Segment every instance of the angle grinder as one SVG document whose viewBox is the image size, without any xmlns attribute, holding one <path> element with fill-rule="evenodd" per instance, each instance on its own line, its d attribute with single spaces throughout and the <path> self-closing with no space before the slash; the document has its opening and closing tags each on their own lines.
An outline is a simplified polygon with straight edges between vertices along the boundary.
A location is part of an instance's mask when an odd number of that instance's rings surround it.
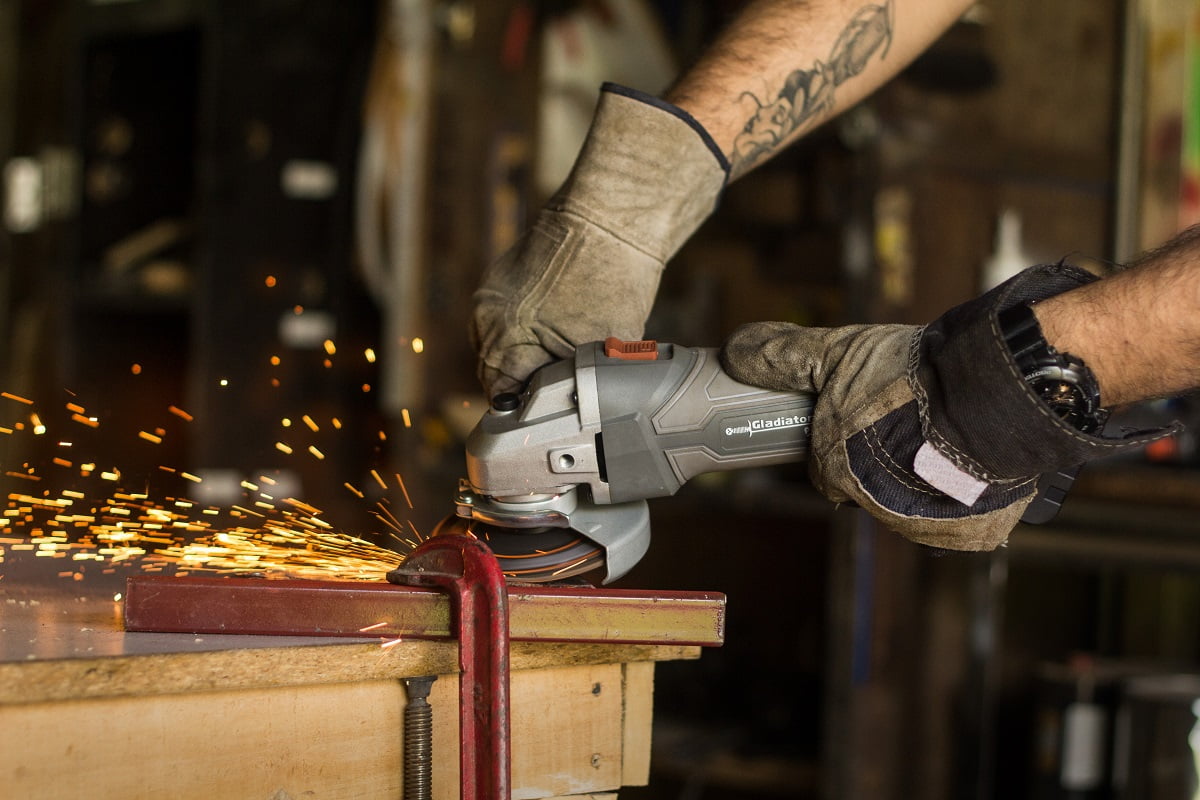
<svg viewBox="0 0 1200 800">
<path fill-rule="evenodd" d="M 521 394 L 499 394 L 466 442 L 467 478 L 460 483 L 454 514 L 435 528 L 434 535 L 468 532 L 488 543 L 509 580 L 531 582 L 559 580 L 603 567 L 607 584 L 629 571 L 645 553 L 651 540 L 647 498 L 670 496 L 697 474 L 799 461 L 807 454 L 814 395 L 761 389 L 735 381 L 722 370 L 716 349 L 613 339 L 579 346 L 573 358 L 548 365 L 537 372 Z"/>
</svg>

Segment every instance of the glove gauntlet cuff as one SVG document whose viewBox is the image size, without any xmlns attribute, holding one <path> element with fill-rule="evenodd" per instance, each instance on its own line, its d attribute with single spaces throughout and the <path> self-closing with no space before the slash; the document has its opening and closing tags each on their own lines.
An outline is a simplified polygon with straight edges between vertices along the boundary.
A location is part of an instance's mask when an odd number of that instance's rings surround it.
<svg viewBox="0 0 1200 800">
<path fill-rule="evenodd" d="M 583 217 L 660 262 L 667 262 L 714 209 L 728 177 L 729 163 L 703 127 L 685 112 L 649 95 L 613 84 L 605 84 L 587 137 L 569 177 L 547 205 L 551 208 Z"/>
<path fill-rule="evenodd" d="M 1136 448 L 1174 433 L 1178 427 L 1123 432 L 1119 437 L 1085 433 L 1060 418 L 1027 382 L 1005 339 L 999 320 L 1000 313 L 1018 305 L 1034 303 L 1096 280 L 1089 272 L 1064 264 L 1033 266 L 973 301 L 957 306 L 925 328 L 914 344 L 910 359 L 909 384 L 918 403 L 923 437 L 958 468 L 977 479 L 994 485 Z"/>
</svg>

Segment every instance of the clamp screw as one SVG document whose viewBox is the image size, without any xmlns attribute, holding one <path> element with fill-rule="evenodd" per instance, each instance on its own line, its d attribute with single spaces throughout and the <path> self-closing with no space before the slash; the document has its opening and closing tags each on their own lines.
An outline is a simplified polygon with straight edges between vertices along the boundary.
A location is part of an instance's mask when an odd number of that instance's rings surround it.
<svg viewBox="0 0 1200 800">
<path fill-rule="evenodd" d="M 438 678 L 434 675 L 402 679 L 408 700 L 403 713 L 404 735 L 404 800 L 430 800 L 432 771 L 432 709 L 427 700 L 431 690 L 431 684 Z"/>
</svg>

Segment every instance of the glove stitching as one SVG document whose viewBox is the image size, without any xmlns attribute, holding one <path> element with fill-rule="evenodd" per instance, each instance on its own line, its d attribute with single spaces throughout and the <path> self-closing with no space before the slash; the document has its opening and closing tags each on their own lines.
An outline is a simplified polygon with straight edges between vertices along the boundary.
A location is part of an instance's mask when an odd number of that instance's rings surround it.
<svg viewBox="0 0 1200 800">
<path fill-rule="evenodd" d="M 537 273 L 526 284 L 527 288 L 518 297 L 516 303 L 511 304 L 514 323 L 519 325 L 525 314 L 528 307 L 532 304 L 534 309 L 528 316 L 535 321 L 538 316 L 537 310 L 541 302 L 563 272 L 563 266 L 570 260 L 563 256 L 563 251 L 571 242 L 570 230 L 563 226 L 556 230 L 545 230 L 553 226 L 540 226 L 537 232 L 553 242 L 553 247 L 544 260 Z"/>
<path fill-rule="evenodd" d="M 864 439 L 872 453 L 873 458 L 887 473 L 893 477 L 902 485 L 914 491 L 933 496 L 946 496 L 942 493 L 911 483 L 910 479 L 921 479 L 896 462 L 883 444 L 882 439 L 877 432 L 875 423 L 863 429 Z M 878 442 L 879 450 L 887 457 L 886 461 L 879 456 L 876 449 L 876 442 Z"/>
<path fill-rule="evenodd" d="M 577 198 L 573 198 L 569 205 L 565 204 L 555 206 L 554 211 L 560 214 L 577 218 L 584 224 L 593 228 L 613 239 L 628 246 L 658 263 L 660 271 L 664 268 L 666 262 L 677 249 L 676 245 L 666 248 L 672 252 L 665 255 L 651 252 L 645 247 L 627 239 L 595 221 L 586 214 L 598 215 L 598 210 L 591 207 Z"/>
<path fill-rule="evenodd" d="M 944 493 L 931 486 L 916 474 L 896 461 L 883 442 L 883 437 L 878 434 L 876 425 L 873 423 L 863 430 L 864 438 L 874 455 L 876 450 L 872 440 L 879 442 L 879 448 L 886 456 L 888 461 L 895 469 L 891 469 L 875 454 L 875 459 L 903 485 L 914 490 L 937 496 L 946 496 Z M 1032 477 L 1020 477 L 1008 479 L 1000 479 L 988 482 L 993 486 L 1008 485 L 1003 487 L 1004 491 L 1015 489 L 1037 480 L 1037 476 Z M 930 489 L 925 489 L 918 485 L 914 485 L 902 480 L 900 476 L 920 481 L 925 486 L 930 486 Z"/>
<path fill-rule="evenodd" d="M 1020 479 L 1005 479 L 992 476 L 984 470 L 969 456 L 957 448 L 936 430 L 932 424 L 928 396 L 918 377 L 921 340 L 928 326 L 924 325 L 914 331 L 909 348 L 908 376 L 910 388 L 917 402 L 922 432 L 925 438 L 959 467 L 976 479 L 989 483 L 995 483 Z"/>
<path fill-rule="evenodd" d="M 896 479 L 898 483 L 914 491 L 938 498 L 944 498 L 949 496 L 933 487 L 922 479 L 899 464 L 883 444 L 882 439 L 875 430 L 876 426 L 872 424 L 863 431 L 864 439 L 871 451 L 874 458 L 886 472 Z M 993 486 L 1002 483 L 1010 483 L 1011 485 L 1003 487 L 1002 491 L 1012 491 L 1036 482 L 1038 476 L 1032 476 L 991 482 Z M 880 449 L 887 457 L 886 463 L 877 455 L 874 440 L 878 440 Z M 924 486 L 912 483 L 909 479 L 920 481 Z"/>
</svg>

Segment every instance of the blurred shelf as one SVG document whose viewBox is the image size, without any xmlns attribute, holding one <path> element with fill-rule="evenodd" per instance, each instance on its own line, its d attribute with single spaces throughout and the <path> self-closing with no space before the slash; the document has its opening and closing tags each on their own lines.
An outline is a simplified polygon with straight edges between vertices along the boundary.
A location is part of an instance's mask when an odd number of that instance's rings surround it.
<svg viewBox="0 0 1200 800">
<path fill-rule="evenodd" d="M 1083 470 L 1056 519 L 1045 525 L 1020 525 L 1009 541 L 1008 550 L 1012 558 L 1062 562 L 1082 568 L 1200 570 L 1200 470 L 1148 465 L 1107 465 Z"/>
<path fill-rule="evenodd" d="M 1127 503 L 1142 507 L 1149 505 L 1196 509 L 1200 511 L 1200 469 L 1161 465 L 1123 464 L 1089 466 L 1082 471 L 1071 492 L 1072 497 L 1118 503 Z M 1200 518 L 1197 518 L 1198 530 L 1200 534 Z"/>
</svg>

